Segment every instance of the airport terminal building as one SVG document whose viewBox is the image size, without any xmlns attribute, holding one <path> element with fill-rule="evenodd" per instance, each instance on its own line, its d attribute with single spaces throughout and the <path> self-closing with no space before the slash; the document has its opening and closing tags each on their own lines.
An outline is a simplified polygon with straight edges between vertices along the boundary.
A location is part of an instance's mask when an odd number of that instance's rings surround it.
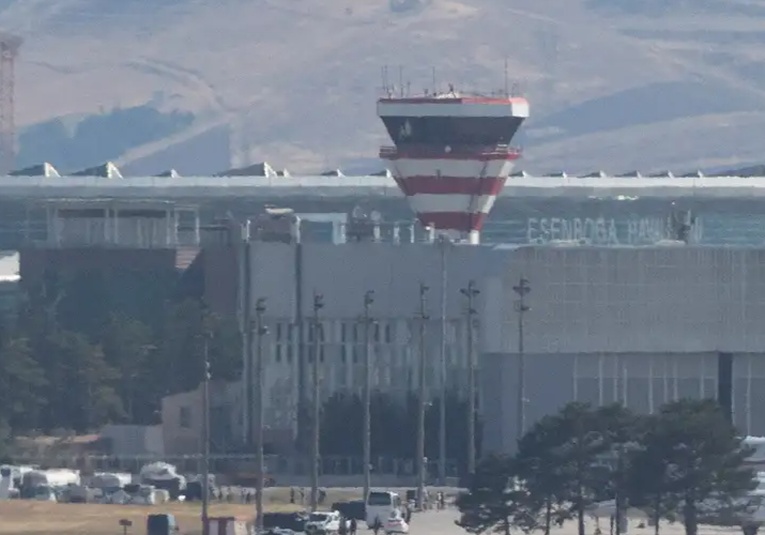
<svg viewBox="0 0 765 535">
<path fill-rule="evenodd" d="M 377 322 L 372 352 L 374 387 L 403 394 L 417 388 L 419 284 L 428 285 L 426 338 L 427 380 L 430 396 L 438 395 L 442 331 L 446 336 L 445 352 L 448 388 L 466 392 L 467 328 L 464 297 L 458 291 L 474 279 L 481 292 L 477 299 L 480 411 L 485 422 L 485 451 L 512 451 L 517 436 L 518 340 L 517 294 L 512 290 L 521 277 L 528 278 L 532 289 L 526 300 L 532 309 L 525 314 L 525 411 L 527 424 L 573 400 L 602 404 L 618 402 L 639 412 L 651 412 L 667 401 L 685 397 L 718 397 L 741 431 L 751 435 L 765 435 L 765 334 L 760 326 L 765 315 L 765 251 L 753 248 L 704 247 L 674 243 L 644 247 L 540 246 L 502 247 L 424 244 L 284 244 L 253 242 L 250 251 L 251 301 L 266 296 L 273 335 L 266 341 L 269 364 L 266 371 L 269 429 L 296 429 L 298 398 L 309 393 L 307 359 L 299 356 L 311 342 L 300 329 L 311 321 L 313 292 L 322 292 L 326 304 L 319 315 L 323 333 L 320 357 L 323 395 L 361 388 L 363 337 L 359 334 L 364 292 L 374 289 L 376 298 L 372 311 Z M 250 389 L 245 382 L 242 392 L 240 427 L 246 437 Z M 442 317 L 441 295 L 447 296 Z"/>
<path fill-rule="evenodd" d="M 250 325 L 256 298 L 267 297 L 270 332 L 265 340 L 268 432 L 294 439 L 298 425 L 298 401 L 310 397 L 312 295 L 321 292 L 326 304 L 320 314 L 321 395 L 361 388 L 364 340 L 360 319 L 365 291 L 375 290 L 372 354 L 374 386 L 404 396 L 418 385 L 419 284 L 428 285 L 425 343 L 427 384 L 431 395 L 437 395 L 444 356 L 448 389 L 466 392 L 467 322 L 461 289 L 473 279 L 479 288 L 477 346 L 480 381 L 480 410 L 486 423 L 485 450 L 511 451 L 517 434 L 518 336 L 515 286 L 522 275 L 530 280 L 529 311 L 524 318 L 527 424 L 574 399 L 604 404 L 618 401 L 640 411 L 653 411 L 666 400 L 687 396 L 718 397 L 743 433 L 765 435 L 764 337 L 760 325 L 765 317 L 765 211 L 762 206 L 765 183 L 762 178 L 622 178 L 510 177 L 484 229 L 481 245 L 431 243 L 413 221 L 406 200 L 389 177 L 277 177 L 129 178 L 97 182 L 85 176 L 36 183 L 36 179 L 2 179 L 1 206 L 13 204 L 23 214 L 1 235 L 35 244 L 22 252 L 22 279 L 53 265 L 95 263 L 124 265 L 124 256 L 147 258 L 145 269 L 173 269 L 193 263 L 201 250 L 206 298 Z M 253 223 L 248 241 L 228 236 L 211 245 L 204 236 L 221 233 L 209 225 L 226 213 L 243 222 L 268 206 L 293 210 L 300 220 L 300 236 L 266 236 Z M 220 415 L 229 414 L 228 430 L 237 443 L 248 444 L 252 435 L 253 355 L 256 341 L 249 337 L 253 351 L 243 355 L 244 382 L 226 391 Z M 378 212 L 380 233 L 353 239 L 354 209 L 366 214 Z M 27 227 L 22 208 L 32 200 L 41 206 L 43 229 Z M 194 399 L 179 398 L 167 409 L 176 421 L 182 405 L 199 406 Z M 198 428 L 183 428 L 190 452 L 197 451 Z M 86 197 L 95 204 L 76 208 L 58 197 Z M 679 227 L 688 227 L 685 241 L 672 241 Z"/>
<path fill-rule="evenodd" d="M 708 245 L 736 245 L 757 246 L 765 243 L 765 177 L 510 177 L 495 202 L 481 234 L 481 242 L 487 244 L 544 244 L 558 240 L 576 240 L 595 245 L 649 245 L 667 237 L 666 229 L 669 218 L 682 216 L 694 220 L 693 243 Z M 28 241 L 45 240 L 47 211 L 51 201 L 65 199 L 112 200 L 125 203 L 151 200 L 196 207 L 202 226 L 229 215 L 241 220 L 261 214 L 267 206 L 290 209 L 301 216 L 304 241 L 344 242 L 342 230 L 354 210 L 368 214 L 377 213 L 386 228 L 414 223 L 414 215 L 393 179 L 385 176 L 345 177 L 322 176 L 306 177 L 136 177 L 115 179 L 79 177 L 0 177 L 0 249 L 16 249 Z"/>
</svg>

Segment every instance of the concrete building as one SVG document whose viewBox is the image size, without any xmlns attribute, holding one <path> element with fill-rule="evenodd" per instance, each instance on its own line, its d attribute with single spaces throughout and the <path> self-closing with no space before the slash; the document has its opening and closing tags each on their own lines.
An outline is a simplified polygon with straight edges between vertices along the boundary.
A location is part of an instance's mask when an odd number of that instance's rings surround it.
<svg viewBox="0 0 765 535">
<path fill-rule="evenodd" d="M 682 398 L 717 397 L 743 434 L 760 436 L 765 433 L 765 342 L 765 251 L 760 249 L 671 246 L 665 247 L 604 249 L 532 247 L 515 250 L 502 277 L 490 281 L 485 315 L 498 321 L 484 321 L 482 369 L 485 417 L 493 430 L 486 434 L 486 447 L 497 450 L 512 450 L 516 435 L 518 369 L 517 322 L 512 285 L 522 273 L 531 279 L 533 290 L 529 297 L 530 310 L 525 323 L 526 374 L 527 388 L 526 410 L 527 424 L 574 399 L 599 404 L 618 402 L 639 412 L 652 412 L 665 402 Z"/>
<path fill-rule="evenodd" d="M 19 270 L 23 285 L 28 287 L 42 280 L 46 272 L 55 271 L 63 273 L 104 269 L 129 269 L 137 271 L 169 272 L 188 268 L 197 256 L 201 239 L 199 217 L 197 208 L 177 203 L 151 200 L 134 201 L 58 199 L 46 202 L 46 226 L 45 239 L 26 241 L 20 251 Z"/>
<path fill-rule="evenodd" d="M 161 414 L 162 422 L 161 429 L 165 452 L 169 455 L 194 455 L 202 452 L 202 425 L 204 413 L 202 390 L 201 386 L 195 390 L 167 396 L 162 401 Z M 229 442 L 234 435 L 232 429 L 242 428 L 241 385 L 237 383 L 229 383 L 218 381 L 210 381 L 210 429 L 213 442 L 210 447 L 217 452 L 225 452 L 232 446 Z"/>
<path fill-rule="evenodd" d="M 135 457 L 146 456 L 160 458 L 165 454 L 162 425 L 119 425 L 111 424 L 103 427 L 99 432 L 99 439 L 108 441 L 108 450 L 110 455 L 116 457 Z"/>
<path fill-rule="evenodd" d="M 440 373 L 442 296 L 446 295 L 445 318 L 447 383 L 451 389 L 464 389 L 466 373 L 466 321 L 459 289 L 473 279 L 479 282 L 490 276 L 500 277 L 508 252 L 487 247 L 403 243 L 399 244 L 366 242 L 338 245 L 315 243 L 291 244 L 251 242 L 249 254 L 251 303 L 263 296 L 267 303 L 266 321 L 270 326 L 270 334 L 262 341 L 267 360 L 266 379 L 266 426 L 295 435 L 299 403 L 309 396 L 310 366 L 313 344 L 310 326 L 313 322 L 312 297 L 315 292 L 323 293 L 325 301 L 319 320 L 323 334 L 319 344 L 321 395 L 326 398 L 338 391 L 360 392 L 363 382 L 364 331 L 360 320 L 365 292 L 371 290 L 376 293 L 372 311 L 376 324 L 370 334 L 373 388 L 395 393 L 403 397 L 418 385 L 419 331 L 421 321 L 416 316 L 419 305 L 418 287 L 421 282 L 431 287 L 427 297 L 428 319 L 425 326 L 428 395 L 437 396 Z M 254 385 L 253 364 L 245 360 L 244 372 L 242 441 L 248 441 Z M 447 276 L 447 287 L 442 286 L 443 267 Z"/>
<path fill-rule="evenodd" d="M 442 264 L 446 266 L 446 360 L 449 388 L 465 389 L 466 354 L 466 323 L 459 289 L 473 279 L 479 287 L 481 408 L 486 424 L 485 448 L 498 451 L 511 451 L 516 437 L 517 343 L 516 296 L 512 289 L 522 275 L 531 280 L 530 311 L 526 318 L 526 412 L 527 424 L 575 399 L 600 404 L 618 401 L 638 411 L 649 412 L 677 397 L 718 397 L 743 433 L 765 435 L 765 362 L 762 323 L 765 313 L 765 250 L 744 248 L 706 248 L 674 243 L 660 246 L 598 248 L 579 246 L 501 248 L 452 245 L 359 243 L 346 245 L 253 243 L 250 250 L 251 298 L 266 297 L 271 334 L 264 341 L 267 363 L 266 421 L 270 428 L 296 431 L 297 401 L 307 394 L 309 341 L 306 328 L 311 316 L 311 298 L 313 291 L 324 293 L 326 305 L 319 318 L 326 337 L 320 342 L 321 388 L 325 397 L 338 390 L 355 390 L 361 388 L 359 318 L 366 289 L 377 293 L 373 313 L 379 324 L 374 336 L 374 387 L 403 393 L 416 385 L 418 284 L 429 285 L 426 351 L 429 391 L 434 395 L 440 364 Z M 251 389 L 244 382 L 242 440 L 247 440 Z M 245 362 L 245 378 L 249 377 L 251 363 Z"/>
<path fill-rule="evenodd" d="M 668 220 L 680 214 L 693 218 L 692 242 L 705 245 L 759 245 L 765 243 L 765 211 L 761 200 L 765 192 L 765 177 L 712 176 L 600 176 L 512 176 L 496 200 L 481 234 L 482 243 L 544 244 L 551 241 L 576 239 L 594 245 L 649 245 L 668 237 Z M 47 239 L 45 200 L 56 198 L 133 201 L 149 199 L 172 200 L 197 206 L 202 224 L 207 225 L 225 213 L 241 220 L 262 213 L 267 205 L 293 209 L 297 213 L 323 216 L 304 226 L 303 232 L 327 241 L 340 239 L 339 222 L 356 208 L 378 212 L 385 223 L 411 223 L 415 218 L 393 177 L 383 176 L 315 176 L 127 177 L 120 179 L 78 176 L 61 178 L 40 176 L 0 177 L 0 249 L 17 249 L 27 241 Z"/>
</svg>

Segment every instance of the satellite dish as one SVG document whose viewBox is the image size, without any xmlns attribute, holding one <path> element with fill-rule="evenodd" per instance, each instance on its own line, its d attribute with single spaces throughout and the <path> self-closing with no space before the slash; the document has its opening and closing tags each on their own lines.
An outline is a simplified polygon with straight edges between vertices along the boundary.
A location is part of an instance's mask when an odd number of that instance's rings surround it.
<svg viewBox="0 0 765 535">
<path fill-rule="evenodd" d="M 376 210 L 373 210 L 370 214 L 370 218 L 372 222 L 376 223 L 380 223 L 382 219 L 380 212 Z"/>
</svg>

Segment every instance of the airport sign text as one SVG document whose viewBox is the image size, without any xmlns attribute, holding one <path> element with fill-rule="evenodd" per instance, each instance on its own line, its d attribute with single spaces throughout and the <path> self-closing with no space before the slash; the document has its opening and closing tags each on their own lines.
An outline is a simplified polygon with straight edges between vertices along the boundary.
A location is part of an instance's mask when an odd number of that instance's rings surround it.
<svg viewBox="0 0 765 535">
<path fill-rule="evenodd" d="M 552 217 L 548 218 L 528 218 L 526 225 L 526 239 L 528 243 L 541 244 L 558 241 L 568 241 L 599 245 L 640 245 L 653 244 L 663 240 L 672 239 L 671 224 L 669 219 L 658 217 L 650 217 L 623 219 L 609 218 L 569 218 Z M 702 224 L 700 219 L 696 219 L 690 231 L 689 242 L 700 243 L 702 236 Z"/>
</svg>

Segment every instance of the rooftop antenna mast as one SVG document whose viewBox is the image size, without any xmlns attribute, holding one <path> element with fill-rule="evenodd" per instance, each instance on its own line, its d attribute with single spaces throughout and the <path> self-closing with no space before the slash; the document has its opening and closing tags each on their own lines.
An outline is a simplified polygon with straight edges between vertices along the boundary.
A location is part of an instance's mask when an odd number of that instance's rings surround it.
<svg viewBox="0 0 765 535">
<path fill-rule="evenodd" d="M 388 96 L 390 96 L 390 91 L 388 83 L 388 76 L 387 65 L 382 65 L 381 70 L 382 80 L 384 93 Z"/>
<path fill-rule="evenodd" d="M 508 60 L 507 55 L 504 60 L 504 86 L 505 98 L 509 98 L 510 95 L 509 90 L 509 83 L 508 64 Z"/>
<path fill-rule="evenodd" d="M 404 96 L 404 92 L 403 71 L 403 66 L 399 64 L 399 89 L 400 97 L 403 98 Z"/>
<path fill-rule="evenodd" d="M 511 96 L 515 96 L 519 94 L 520 94 L 520 87 L 518 82 L 514 82 L 512 85 L 511 92 Z"/>
<path fill-rule="evenodd" d="M 436 68 L 434 65 L 432 68 L 432 89 L 433 93 L 437 95 L 438 94 L 437 83 L 436 72 Z"/>
</svg>

